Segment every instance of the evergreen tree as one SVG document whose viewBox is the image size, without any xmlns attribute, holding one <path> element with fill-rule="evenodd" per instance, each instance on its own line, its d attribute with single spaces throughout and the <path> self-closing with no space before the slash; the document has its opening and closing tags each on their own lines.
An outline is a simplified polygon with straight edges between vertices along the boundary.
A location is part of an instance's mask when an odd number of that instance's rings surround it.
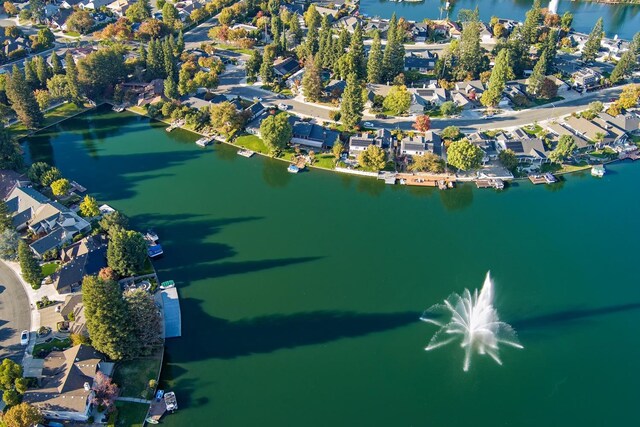
<svg viewBox="0 0 640 427">
<path fill-rule="evenodd" d="M 557 29 L 551 29 L 548 34 L 544 44 L 543 50 L 546 55 L 546 68 L 545 73 L 550 74 L 557 55 L 557 46 L 559 33 Z"/>
<path fill-rule="evenodd" d="M 272 49 L 265 49 L 264 51 L 263 60 L 260 69 L 260 76 L 264 84 L 269 84 L 273 82 L 275 78 L 275 74 L 273 68 L 275 56 Z"/>
<path fill-rule="evenodd" d="M 40 88 L 46 88 L 47 81 L 52 75 L 51 69 L 43 57 L 37 55 L 34 59 L 37 78 Z"/>
<path fill-rule="evenodd" d="M 381 83 L 382 79 L 382 72 L 383 74 L 382 65 L 383 55 L 379 31 L 376 30 L 373 37 L 373 41 L 371 47 L 367 63 L 367 81 L 370 83 Z"/>
<path fill-rule="evenodd" d="M 10 230 L 13 229 L 12 220 L 12 216 L 5 201 L 0 199 L 0 233 L 2 233 L 6 230 Z"/>
<path fill-rule="evenodd" d="M 310 56 L 305 63 L 305 71 L 302 82 L 303 93 L 306 99 L 314 102 L 319 101 L 322 90 L 322 84 L 320 72 L 320 67 L 316 58 Z"/>
<path fill-rule="evenodd" d="M 26 282 L 30 284 L 34 289 L 38 289 L 40 286 L 43 278 L 41 269 L 38 262 L 30 248 L 25 241 L 21 240 L 18 249 L 18 256 L 22 275 Z"/>
<path fill-rule="evenodd" d="M 11 76 L 6 83 L 6 94 L 18 118 L 27 128 L 32 129 L 36 128 L 41 124 L 44 119 L 31 88 L 26 81 L 24 75 L 20 69 L 14 65 Z"/>
<path fill-rule="evenodd" d="M 144 43 L 140 43 L 138 50 L 139 58 L 142 63 L 146 66 L 147 60 L 147 51 L 145 47 Z"/>
<path fill-rule="evenodd" d="M 603 19 L 599 18 L 588 37 L 587 41 L 585 43 L 582 53 L 582 60 L 586 62 L 593 62 L 596 58 L 599 50 L 601 46 L 601 41 L 604 33 L 603 30 Z"/>
<path fill-rule="evenodd" d="M 52 70 L 53 74 L 64 74 L 64 69 L 63 69 L 61 61 L 59 57 L 54 50 L 51 55 L 50 60 L 51 58 L 51 62 Z"/>
<path fill-rule="evenodd" d="M 292 135 L 292 128 L 287 114 L 279 114 L 275 115 L 270 115 L 261 122 L 260 129 L 260 133 L 263 140 L 272 155 L 279 153 L 290 142 Z"/>
<path fill-rule="evenodd" d="M 480 73 L 483 56 L 480 44 L 480 23 L 477 19 L 464 22 L 462 34 L 458 50 L 459 62 L 458 68 L 460 72 L 457 77 L 461 79 L 474 78 Z"/>
<path fill-rule="evenodd" d="M 294 14 L 294 17 L 290 20 L 289 25 L 289 33 L 291 36 L 293 40 L 294 44 L 298 44 L 301 42 L 303 34 L 301 29 L 300 24 L 296 16 Z"/>
<path fill-rule="evenodd" d="M 348 69 L 348 73 L 355 73 L 359 79 L 366 79 L 367 70 L 363 39 L 363 33 L 362 28 L 359 23 L 357 23 L 351 41 L 347 59 Z"/>
<path fill-rule="evenodd" d="M 128 323 L 132 325 L 133 329 L 132 334 L 137 344 L 136 348 L 137 352 L 136 356 L 151 356 L 157 351 L 162 348 L 163 341 L 161 335 L 162 332 L 161 319 L 153 297 L 147 292 L 142 289 L 138 288 L 124 293 L 124 298 L 127 314 Z"/>
<path fill-rule="evenodd" d="M 164 81 L 164 94 L 167 98 L 172 99 L 177 99 L 179 96 L 176 80 L 173 77 L 169 76 Z"/>
<path fill-rule="evenodd" d="M 502 97 L 502 94 L 508 80 L 514 77 L 512 68 L 511 67 L 510 54 L 508 49 L 502 49 L 499 53 L 495 60 L 495 64 L 490 77 L 487 90 L 482 94 L 481 103 L 485 106 L 492 107 L 497 105 Z"/>
<path fill-rule="evenodd" d="M 139 232 L 121 229 L 114 232 L 109 242 L 107 252 L 107 258 L 108 266 L 110 267 L 121 276 L 131 276 L 142 271 L 147 260 L 147 245 L 143 237 Z"/>
<path fill-rule="evenodd" d="M 636 43 L 640 42 L 640 33 L 637 33 L 632 42 L 628 50 L 623 54 L 611 73 L 610 78 L 611 83 L 615 84 L 621 81 L 635 69 L 637 65 L 637 54 L 636 52 L 637 48 Z"/>
<path fill-rule="evenodd" d="M 534 67 L 531 75 L 528 80 L 527 88 L 526 89 L 529 94 L 537 97 L 540 93 L 543 84 L 546 77 L 547 63 L 547 53 L 545 50 L 538 61 Z"/>
<path fill-rule="evenodd" d="M 167 39 L 162 43 L 163 59 L 163 77 L 167 77 L 174 78 L 176 73 L 175 66 L 175 62 L 173 54 L 173 50 L 168 40 Z"/>
<path fill-rule="evenodd" d="M 23 167 L 24 161 L 22 154 L 22 150 L 18 143 L 12 138 L 10 133 L 6 128 L 2 127 L 0 130 L 0 169 L 20 170 Z"/>
<path fill-rule="evenodd" d="M 163 77 L 166 71 L 164 59 L 164 53 L 161 41 L 155 39 L 151 39 L 148 44 L 147 59 L 147 78 L 151 80 L 154 79 Z"/>
<path fill-rule="evenodd" d="M 347 78 L 346 85 L 342 98 L 341 110 L 341 121 L 348 130 L 354 130 L 359 124 L 362 119 L 362 115 L 364 108 L 364 100 L 362 94 L 362 86 L 355 73 L 350 73 Z"/>
<path fill-rule="evenodd" d="M 318 34 L 318 26 L 313 19 L 313 25 L 309 26 L 308 29 L 304 46 L 305 50 L 307 51 L 309 55 L 315 55 L 317 52 L 319 47 Z"/>
<path fill-rule="evenodd" d="M 82 283 L 82 297 L 87 328 L 91 339 L 92 346 L 97 350 L 103 353 L 113 360 L 124 360 L 132 358 L 138 355 L 139 344 L 135 338 L 133 325 L 128 316 L 127 307 L 118 283 L 111 280 L 103 280 L 96 276 L 85 276 Z"/>
<path fill-rule="evenodd" d="M 78 78 L 78 73 L 76 65 L 73 57 L 70 51 L 67 51 L 65 58 L 66 68 L 66 79 L 67 85 L 72 102 L 76 103 L 80 102 L 82 98 L 80 86 Z"/>
<path fill-rule="evenodd" d="M 316 58 L 322 67 L 328 66 L 331 62 L 331 58 L 330 51 L 331 47 L 332 29 L 329 23 L 328 17 L 329 16 L 325 15 L 322 20 L 322 24 L 318 36 L 319 40 L 318 53 Z"/>
<path fill-rule="evenodd" d="M 387 35 L 387 44 L 384 50 L 383 61 L 383 74 L 386 81 L 391 81 L 404 70 L 404 57 L 405 55 L 403 42 L 404 36 L 402 29 L 398 27 L 398 22 L 395 13 L 394 13 L 389 23 L 389 27 Z"/>
<path fill-rule="evenodd" d="M 33 60 L 25 59 L 24 63 L 24 67 L 25 79 L 28 85 L 33 89 L 38 87 L 39 83 L 35 67 Z"/>
<path fill-rule="evenodd" d="M 178 56 L 181 55 L 185 48 L 185 45 L 184 38 L 182 30 L 180 30 L 178 34 L 178 36 L 175 45 L 176 52 Z"/>
<path fill-rule="evenodd" d="M 524 39 L 529 45 L 533 44 L 537 42 L 538 33 L 538 29 L 542 20 L 542 14 L 541 9 L 540 0 L 534 0 L 532 7 L 526 14 L 525 20 L 522 26 L 522 35 Z"/>
<path fill-rule="evenodd" d="M 262 55 L 258 49 L 254 49 L 251 53 L 250 57 L 246 62 L 246 72 L 248 77 L 255 78 L 258 74 L 260 70 L 261 65 L 263 61 Z"/>
</svg>

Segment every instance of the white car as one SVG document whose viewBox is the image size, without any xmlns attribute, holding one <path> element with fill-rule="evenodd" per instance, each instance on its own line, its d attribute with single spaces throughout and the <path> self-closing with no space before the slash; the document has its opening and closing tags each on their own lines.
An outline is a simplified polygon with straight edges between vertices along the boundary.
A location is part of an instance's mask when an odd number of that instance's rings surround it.
<svg viewBox="0 0 640 427">
<path fill-rule="evenodd" d="M 482 117 L 484 118 L 482 119 L 486 120 L 490 119 L 494 117 L 493 115 L 486 115 Z"/>
<path fill-rule="evenodd" d="M 20 341 L 21 345 L 25 346 L 28 345 L 29 339 L 29 331 L 25 330 L 21 333 Z"/>
<path fill-rule="evenodd" d="M 281 103 L 279 105 L 278 103 L 278 108 L 284 111 L 288 110 L 290 108 L 289 105 Z"/>
<path fill-rule="evenodd" d="M 366 127 L 374 127 L 374 124 L 370 122 L 365 122 L 362 124 Z"/>
</svg>

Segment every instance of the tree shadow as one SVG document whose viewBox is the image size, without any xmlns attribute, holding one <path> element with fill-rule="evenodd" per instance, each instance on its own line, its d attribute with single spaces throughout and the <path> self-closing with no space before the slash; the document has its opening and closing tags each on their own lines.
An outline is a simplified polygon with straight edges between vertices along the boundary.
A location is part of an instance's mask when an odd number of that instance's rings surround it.
<svg viewBox="0 0 640 427">
<path fill-rule="evenodd" d="M 204 341 L 209 345 L 200 345 L 197 350 L 182 351 L 192 345 L 180 345 L 181 349 L 172 354 L 176 363 L 184 363 L 194 361 L 212 359 L 229 359 L 256 354 L 270 353 L 279 350 L 326 343 L 345 338 L 351 338 L 402 327 L 418 321 L 418 315 L 413 312 L 379 313 L 360 313 L 348 311 L 325 311 L 303 312 L 291 314 L 276 314 L 232 321 L 211 316 L 202 310 L 200 301 L 192 298 L 181 299 L 181 309 L 183 313 L 189 313 L 189 322 L 198 326 L 197 332 L 182 339 Z"/>
<path fill-rule="evenodd" d="M 517 330 L 529 330 L 549 327 L 558 324 L 567 323 L 583 319 L 622 312 L 636 310 L 640 309 L 640 303 L 629 303 L 597 308 L 587 309 L 571 309 L 534 317 L 522 319 L 511 322 L 511 325 Z"/>
</svg>

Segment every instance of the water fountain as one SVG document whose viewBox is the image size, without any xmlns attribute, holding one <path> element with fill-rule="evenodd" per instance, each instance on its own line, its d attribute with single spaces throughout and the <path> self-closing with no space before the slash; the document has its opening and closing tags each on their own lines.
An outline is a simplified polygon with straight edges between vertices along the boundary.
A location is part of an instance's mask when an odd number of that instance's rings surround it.
<svg viewBox="0 0 640 427">
<path fill-rule="evenodd" d="M 465 352 L 463 370 L 468 372 L 472 353 L 476 352 L 482 355 L 487 354 L 501 365 L 502 363 L 499 357 L 499 345 L 502 344 L 523 349 L 518 340 L 514 329 L 506 323 L 499 321 L 497 312 L 493 305 L 493 282 L 488 271 L 481 291 L 475 289 L 473 294 L 467 289 L 460 295 L 454 293 L 445 300 L 443 304 L 437 304 L 426 310 L 420 320 L 438 325 L 440 329 L 435 333 L 425 350 L 429 351 L 450 343 L 458 339 L 462 339 L 461 346 Z M 450 315 L 450 320 L 442 322 L 438 319 L 443 317 L 448 318 Z"/>
<path fill-rule="evenodd" d="M 557 14 L 559 0 L 551 0 L 549 4 L 548 9 L 549 13 Z"/>
</svg>

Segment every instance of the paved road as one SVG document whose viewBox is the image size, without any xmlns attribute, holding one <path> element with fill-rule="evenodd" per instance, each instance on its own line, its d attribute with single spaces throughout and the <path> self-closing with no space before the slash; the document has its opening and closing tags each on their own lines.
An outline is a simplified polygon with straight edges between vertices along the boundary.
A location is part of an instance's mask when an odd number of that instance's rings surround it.
<svg viewBox="0 0 640 427">
<path fill-rule="evenodd" d="M 17 362 L 20 363 L 24 354 L 24 347 L 20 345 L 20 333 L 24 330 L 30 330 L 30 305 L 25 291 L 18 279 L 10 268 L 0 261 L 0 358 L 10 357 Z"/>
<path fill-rule="evenodd" d="M 217 25 L 218 21 L 216 17 L 212 17 L 190 30 L 184 34 L 185 49 L 189 50 L 190 49 L 199 48 L 202 42 L 207 42 L 211 40 L 208 37 L 208 32 L 213 26 Z"/>
</svg>

